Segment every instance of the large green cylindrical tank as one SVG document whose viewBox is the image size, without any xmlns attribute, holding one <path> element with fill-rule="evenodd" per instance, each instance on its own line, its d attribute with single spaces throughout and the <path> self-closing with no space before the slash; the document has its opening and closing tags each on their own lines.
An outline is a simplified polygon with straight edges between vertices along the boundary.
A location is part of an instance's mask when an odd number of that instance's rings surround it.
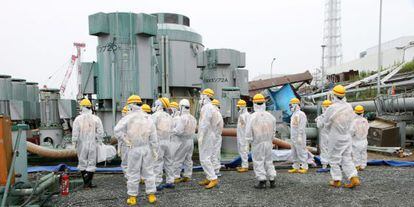
<svg viewBox="0 0 414 207">
<path fill-rule="evenodd" d="M 188 95 L 193 90 L 201 87 L 200 71 L 197 67 L 197 55 L 205 49 L 202 43 L 202 36 L 190 27 L 190 19 L 184 15 L 171 13 L 156 13 L 152 15 L 157 16 L 158 22 L 158 29 L 156 42 L 158 47 L 158 78 L 158 85 L 161 94 L 165 94 L 173 96 L 184 94 Z"/>
<path fill-rule="evenodd" d="M 0 75 L 0 114 L 7 115 L 5 116 L 10 116 L 10 107 L 9 103 L 11 99 L 12 95 L 12 91 L 11 76 L 7 75 Z"/>
<path fill-rule="evenodd" d="M 117 12 L 115 13 L 98 13 L 89 16 L 89 34 L 94 35 L 98 37 L 97 55 L 97 98 L 100 100 L 101 108 L 112 108 L 112 99 L 115 99 L 116 108 L 119 110 L 124 106 L 128 97 L 132 94 L 138 94 L 144 99 L 152 99 L 154 95 L 153 87 L 154 83 L 152 60 L 153 53 L 152 42 L 152 36 L 156 35 L 157 26 L 155 17 L 150 15 L 131 13 Z"/>
<path fill-rule="evenodd" d="M 11 76 L 7 75 L 0 75 L 0 89 L 1 87 L 0 94 L 0 100 L 10 100 L 12 96 L 12 89 L 11 80 Z"/>
<path fill-rule="evenodd" d="M 25 101 L 27 101 L 27 91 L 26 80 L 22 79 L 11 79 L 12 87 L 12 100 Z"/>
<path fill-rule="evenodd" d="M 59 114 L 58 101 L 60 98 L 59 89 L 53 89 L 48 88 L 44 89 L 40 89 L 40 105 L 41 123 L 41 127 L 55 127 L 60 126 L 60 118 Z"/>
<path fill-rule="evenodd" d="M 38 119 L 40 118 L 39 107 L 39 90 L 38 83 L 32 82 L 28 82 L 26 83 L 27 89 L 27 101 L 29 102 L 30 108 L 30 113 L 29 111 L 30 118 L 28 119 Z"/>
</svg>

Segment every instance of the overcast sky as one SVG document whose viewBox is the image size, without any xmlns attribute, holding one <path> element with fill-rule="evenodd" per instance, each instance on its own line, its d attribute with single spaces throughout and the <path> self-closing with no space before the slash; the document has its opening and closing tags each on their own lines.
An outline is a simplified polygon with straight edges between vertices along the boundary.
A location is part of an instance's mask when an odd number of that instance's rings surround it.
<svg viewBox="0 0 414 207">
<path fill-rule="evenodd" d="M 321 63 L 321 49 L 324 13 L 324 0 L 291 0 L 253 1 L 209 0 L 205 1 L 173 0 L 128 1 L 112 0 L 30 1 L 12 0 L 2 2 L 0 9 L 0 38 L 1 42 L 0 57 L 0 74 L 9 74 L 16 78 L 23 78 L 45 84 L 49 76 L 55 73 L 54 77 L 48 84 L 55 87 L 62 79 L 71 55 L 76 53 L 72 45 L 74 41 L 85 42 L 87 46 L 84 55 L 84 61 L 91 61 L 96 59 L 96 37 L 88 35 L 88 15 L 98 12 L 112 12 L 119 11 L 141 13 L 169 12 L 184 14 L 190 18 L 192 28 L 202 35 L 205 48 L 230 48 L 246 52 L 246 67 L 250 72 L 250 78 L 262 74 L 269 73 L 271 60 L 274 56 L 277 60 L 274 65 L 274 73 L 295 73 L 319 67 Z M 344 62 L 356 58 L 360 52 L 369 47 L 376 45 L 378 40 L 378 20 L 379 0 L 342 0 L 342 37 Z M 383 11 L 383 40 L 385 41 L 407 35 L 414 35 L 414 0 L 384 0 Z"/>
</svg>

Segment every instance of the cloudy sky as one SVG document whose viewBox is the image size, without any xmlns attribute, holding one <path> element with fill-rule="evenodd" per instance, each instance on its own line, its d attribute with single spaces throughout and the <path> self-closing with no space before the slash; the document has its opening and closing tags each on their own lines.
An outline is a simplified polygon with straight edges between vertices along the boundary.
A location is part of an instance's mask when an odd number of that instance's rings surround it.
<svg viewBox="0 0 414 207">
<path fill-rule="evenodd" d="M 118 11 L 143 13 L 167 12 L 180 13 L 190 17 L 192 27 L 203 36 L 204 45 L 208 48 L 231 48 L 246 52 L 247 64 L 251 78 L 261 74 L 269 73 L 271 60 L 274 56 L 277 60 L 274 65 L 274 73 L 295 73 L 319 67 L 320 62 L 324 12 L 324 0 L 279 0 L 267 1 L 217 0 L 199 1 L 177 0 L 152 0 L 148 1 L 138 0 L 133 1 L 119 0 L 101 0 L 41 1 L 3 0 L 0 9 L 0 38 L 1 42 L 0 57 L 0 74 L 8 74 L 18 78 L 23 78 L 56 87 L 63 77 L 70 56 L 76 52 L 72 45 L 74 41 L 85 42 L 87 46 L 84 55 L 84 61 L 90 61 L 95 60 L 96 37 L 88 35 L 88 15 L 98 12 L 111 12 Z M 342 0 L 342 37 L 344 61 L 352 60 L 357 57 L 359 53 L 369 47 L 376 45 L 378 38 L 378 20 L 379 0 Z M 383 37 L 384 41 L 407 35 L 414 35 L 414 0 L 384 0 L 383 11 Z M 52 79 L 47 81 L 50 75 L 54 75 Z"/>
</svg>

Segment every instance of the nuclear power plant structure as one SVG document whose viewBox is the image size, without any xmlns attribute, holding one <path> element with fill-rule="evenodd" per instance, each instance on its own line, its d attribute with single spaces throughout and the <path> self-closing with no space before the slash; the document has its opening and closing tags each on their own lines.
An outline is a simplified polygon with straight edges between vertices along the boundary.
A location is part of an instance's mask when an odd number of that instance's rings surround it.
<svg viewBox="0 0 414 207">
<path fill-rule="evenodd" d="M 184 15 L 169 13 L 156 13 L 151 15 L 142 13 L 98 13 L 89 16 L 89 34 L 96 36 L 98 40 L 96 61 L 82 63 L 82 94 L 89 97 L 96 95 L 95 105 L 98 116 L 102 119 L 106 134 L 111 135 L 115 124 L 120 118 L 120 111 L 125 106 L 127 98 L 133 94 L 137 94 L 147 103 L 152 104 L 159 96 L 168 97 L 172 100 L 189 99 L 193 106 L 191 110 L 195 112 L 200 89 L 209 87 L 216 91 L 216 98 L 223 102 L 222 111 L 225 118 L 234 124 L 237 117 L 235 102 L 241 95 L 248 96 L 248 72 L 245 68 L 245 53 L 232 49 L 205 50 L 202 40 L 202 36 L 195 31 L 190 25 L 190 19 Z"/>
</svg>

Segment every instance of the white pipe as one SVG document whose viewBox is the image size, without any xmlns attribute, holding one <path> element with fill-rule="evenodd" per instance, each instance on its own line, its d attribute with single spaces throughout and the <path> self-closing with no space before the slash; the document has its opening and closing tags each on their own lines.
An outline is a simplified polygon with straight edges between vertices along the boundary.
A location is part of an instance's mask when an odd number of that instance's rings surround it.
<svg viewBox="0 0 414 207">
<path fill-rule="evenodd" d="M 62 150 L 52 149 L 48 148 L 37 145 L 27 141 L 27 151 L 33 154 L 36 154 L 42 157 L 53 158 L 68 158 L 77 157 L 77 155 L 76 150 L 72 149 L 60 149 Z"/>
</svg>

